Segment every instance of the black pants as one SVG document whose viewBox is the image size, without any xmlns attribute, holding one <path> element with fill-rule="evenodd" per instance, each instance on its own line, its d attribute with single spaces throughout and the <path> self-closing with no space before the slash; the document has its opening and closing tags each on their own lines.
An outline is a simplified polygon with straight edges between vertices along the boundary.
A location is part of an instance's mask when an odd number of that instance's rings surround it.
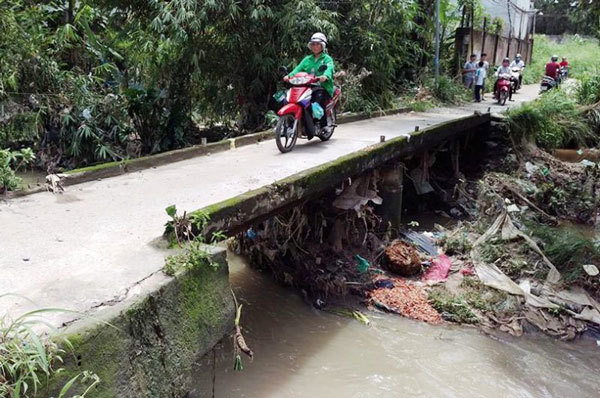
<svg viewBox="0 0 600 398">
<path fill-rule="evenodd" d="M 323 116 L 319 121 L 322 128 L 326 125 L 326 106 L 327 102 L 331 99 L 331 97 L 328 92 L 324 89 L 320 87 L 314 87 L 312 93 L 311 102 L 315 102 L 319 104 L 323 108 L 324 112 Z"/>
<path fill-rule="evenodd" d="M 475 85 L 475 99 L 477 102 L 481 101 L 481 95 L 483 91 L 483 85 Z"/>
</svg>

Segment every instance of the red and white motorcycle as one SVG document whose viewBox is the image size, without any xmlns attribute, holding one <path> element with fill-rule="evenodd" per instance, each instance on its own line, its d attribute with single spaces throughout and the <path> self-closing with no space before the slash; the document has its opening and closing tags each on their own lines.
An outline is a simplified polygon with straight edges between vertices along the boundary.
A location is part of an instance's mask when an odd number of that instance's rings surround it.
<svg viewBox="0 0 600 398">
<path fill-rule="evenodd" d="M 320 81 L 318 77 L 304 72 L 300 72 L 291 77 L 287 82 L 291 86 L 287 91 L 285 97 L 280 98 L 284 104 L 277 113 L 279 117 L 275 130 L 277 147 L 283 153 L 290 152 L 294 147 L 298 138 L 305 138 L 315 136 L 324 141 L 330 140 L 336 126 L 337 106 L 341 93 L 340 89 L 336 86 L 333 97 L 327 103 L 324 111 L 327 118 L 327 123 L 326 127 L 321 127 L 319 122 L 313 116 L 311 100 L 313 89 L 320 86 Z M 319 68 L 319 72 L 324 72 L 327 67 L 323 65 Z M 287 70 L 282 66 L 281 72 L 287 75 Z"/>
</svg>

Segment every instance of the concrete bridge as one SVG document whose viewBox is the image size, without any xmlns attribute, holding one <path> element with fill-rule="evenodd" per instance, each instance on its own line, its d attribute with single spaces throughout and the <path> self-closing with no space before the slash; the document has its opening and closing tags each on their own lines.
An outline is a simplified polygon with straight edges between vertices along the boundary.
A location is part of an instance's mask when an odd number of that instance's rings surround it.
<svg viewBox="0 0 600 398">
<path fill-rule="evenodd" d="M 0 294 L 13 293 L 27 297 L 31 302 L 15 296 L 4 297 L 0 303 L 0 313 L 20 314 L 37 306 L 68 309 L 108 319 L 157 291 L 164 292 L 172 279 L 161 272 L 165 257 L 171 253 L 160 237 L 167 218 L 164 208 L 175 203 L 180 211 L 204 209 L 212 214 L 211 228 L 235 233 L 253 222 L 336 185 L 344 179 L 376 167 L 391 159 L 434 146 L 458 134 L 489 123 L 491 113 L 504 109 L 486 102 L 453 108 L 440 108 L 424 113 L 405 113 L 342 124 L 329 142 L 301 142 L 291 154 L 280 154 L 271 140 L 104 179 L 69 186 L 64 194 L 55 195 L 44 192 L 6 200 L 0 203 L 0 223 L 4 231 L 0 244 Z M 81 314 L 57 312 L 49 315 L 50 321 L 57 326 L 73 323 Z M 535 99 L 538 86 L 526 86 L 515 99 L 519 102 Z M 214 344 L 222 335 L 207 344 Z"/>
</svg>

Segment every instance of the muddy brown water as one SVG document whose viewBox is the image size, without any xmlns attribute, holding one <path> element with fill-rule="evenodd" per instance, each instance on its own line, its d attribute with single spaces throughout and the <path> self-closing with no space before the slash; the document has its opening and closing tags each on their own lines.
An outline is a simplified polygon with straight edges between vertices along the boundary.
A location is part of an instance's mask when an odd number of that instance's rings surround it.
<svg viewBox="0 0 600 398">
<path fill-rule="evenodd" d="M 189 394 L 191 398 L 212 397 L 214 376 L 214 396 L 220 398 L 249 397 L 325 397 L 330 398 L 403 397 L 600 397 L 600 348 L 594 340 L 589 339 L 568 343 L 536 335 L 515 338 L 505 335 L 490 337 L 473 328 L 449 325 L 434 326 L 382 313 L 366 313 L 372 322 L 372 326 L 365 326 L 354 320 L 319 311 L 307 305 L 295 291 L 278 285 L 270 276 L 250 268 L 242 258 L 230 255 L 231 281 L 238 298 L 243 304 L 242 323 L 247 341 L 256 354 L 253 362 L 244 357 L 244 371 L 233 371 L 232 343 L 227 339 L 199 361 L 194 373 L 195 389 Z"/>
</svg>

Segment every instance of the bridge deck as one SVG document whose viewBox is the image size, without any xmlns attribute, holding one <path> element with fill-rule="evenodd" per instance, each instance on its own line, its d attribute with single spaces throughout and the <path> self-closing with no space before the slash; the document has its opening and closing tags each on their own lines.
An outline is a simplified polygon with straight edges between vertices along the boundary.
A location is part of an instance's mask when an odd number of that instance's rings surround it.
<svg viewBox="0 0 600 398">
<path fill-rule="evenodd" d="M 425 127 L 472 114 L 474 110 L 487 111 L 490 102 L 457 108 L 444 108 L 425 113 L 412 113 L 378 118 L 342 125 L 329 142 L 301 142 L 293 152 L 283 155 L 278 152 L 272 140 L 208 156 L 203 156 L 155 168 L 98 181 L 89 182 L 69 187 L 63 195 L 41 193 L 10 200 L 0 205 L 0 224 L 3 229 L 0 247 L 0 294 L 11 292 L 26 296 L 39 306 L 66 308 L 79 311 L 97 310 L 137 295 L 158 285 L 165 277 L 161 272 L 166 251 L 156 244 L 167 218 L 164 208 L 175 203 L 180 210 L 194 210 L 261 187 L 318 165 L 323 164 L 378 142 L 381 135 L 385 135 L 388 140 L 413 131 L 415 126 Z M 17 297 L 5 297 L 0 304 L 0 314 L 6 310 L 16 314 L 35 306 Z M 517 101 L 531 100 L 537 93 L 537 86 L 526 86 L 517 97 Z M 51 316 L 56 325 L 72 319 L 75 315 L 58 313 Z M 498 107 L 492 105 L 492 112 L 499 111 Z"/>
</svg>

